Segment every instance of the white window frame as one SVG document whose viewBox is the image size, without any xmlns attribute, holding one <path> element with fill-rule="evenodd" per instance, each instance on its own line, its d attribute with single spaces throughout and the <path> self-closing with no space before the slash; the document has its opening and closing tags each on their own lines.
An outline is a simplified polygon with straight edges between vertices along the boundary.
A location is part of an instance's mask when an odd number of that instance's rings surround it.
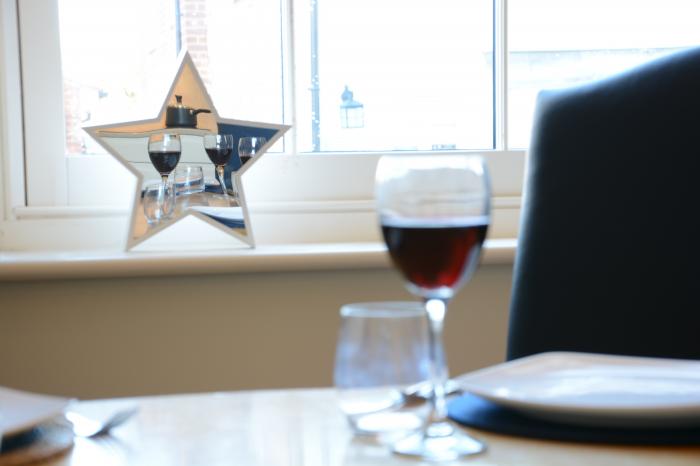
<svg viewBox="0 0 700 466">
<path fill-rule="evenodd" d="M 111 217 L 112 224 L 103 227 L 104 232 L 112 227 L 116 217 L 127 215 L 128 208 L 122 205 L 86 203 L 85 196 L 72 194 L 75 186 L 81 186 L 80 173 L 93 173 L 96 179 L 105 180 L 110 188 L 118 188 L 119 179 L 109 186 L 110 172 L 116 164 L 111 156 L 65 157 L 62 79 L 60 55 L 57 0 L 0 0 L 0 64 L 3 68 L 0 84 L 0 126 L 3 188 L 0 192 L 0 205 L 4 228 L 0 232 L 0 249 L 31 248 L 38 242 L 47 247 L 70 247 L 76 239 L 56 240 L 37 233 L 35 226 L 29 227 L 27 222 L 39 220 L 55 227 L 62 221 L 72 222 L 64 235 L 105 222 Z M 492 237 L 516 237 L 524 163 L 524 151 L 510 151 L 507 145 L 507 0 L 495 0 L 494 20 L 495 50 L 495 150 L 483 151 L 491 172 L 496 219 L 502 209 L 501 223 L 492 228 Z M 366 189 L 358 191 L 354 175 L 367 177 L 382 153 L 375 152 L 356 157 L 357 163 L 339 177 L 351 181 L 320 186 L 314 194 L 306 192 L 296 200 L 299 212 L 338 213 L 372 210 L 371 180 L 361 180 Z M 296 153 L 294 130 L 296 119 L 294 109 L 296 102 L 294 77 L 293 0 L 283 0 L 285 44 L 284 65 L 288 78 L 285 83 L 285 112 L 292 127 L 286 138 L 291 157 Z M 262 210 L 273 213 L 277 210 L 289 212 L 289 195 L 293 197 L 294 183 L 278 185 L 277 191 L 269 191 Z M 346 154 L 323 153 L 323 160 L 311 157 L 304 165 L 308 170 L 331 173 L 335 161 L 347 169 Z M 341 231 L 328 237 L 343 239 Z M 283 166 L 285 157 L 279 157 Z"/>
</svg>

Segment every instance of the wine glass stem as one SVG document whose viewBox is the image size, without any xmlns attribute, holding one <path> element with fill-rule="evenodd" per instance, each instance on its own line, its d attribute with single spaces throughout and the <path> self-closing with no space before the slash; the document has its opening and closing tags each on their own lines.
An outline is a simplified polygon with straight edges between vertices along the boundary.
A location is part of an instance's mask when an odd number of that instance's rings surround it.
<svg viewBox="0 0 700 466">
<path fill-rule="evenodd" d="M 158 216 L 160 220 L 164 215 L 164 209 L 166 189 L 169 177 L 168 175 L 161 175 L 162 182 L 159 187 L 158 194 L 157 203 L 159 214 Z"/>
<path fill-rule="evenodd" d="M 429 322 L 429 351 L 431 367 L 430 373 L 433 390 L 431 399 L 432 409 L 426 427 L 426 433 L 431 436 L 437 432 L 431 433 L 431 429 L 441 431 L 452 430 L 447 423 L 446 384 L 448 376 L 448 372 L 443 343 L 443 332 L 444 322 L 447 306 L 447 301 L 442 299 L 425 299 L 425 305 Z M 438 433 L 439 436 L 448 435 L 450 432 Z"/>
<path fill-rule="evenodd" d="M 222 165 L 217 165 L 216 167 L 216 171 L 219 183 L 220 183 L 224 196 L 228 198 L 227 188 L 226 187 L 224 179 L 224 168 L 226 168 Z"/>
</svg>

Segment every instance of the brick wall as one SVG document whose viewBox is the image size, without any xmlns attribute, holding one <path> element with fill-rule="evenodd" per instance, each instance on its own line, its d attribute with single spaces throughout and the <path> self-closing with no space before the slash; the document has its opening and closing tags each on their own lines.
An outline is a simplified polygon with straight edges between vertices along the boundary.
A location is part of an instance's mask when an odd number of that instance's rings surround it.
<svg viewBox="0 0 700 466">
<path fill-rule="evenodd" d="M 167 11 L 164 7 L 168 2 L 174 10 L 175 2 L 179 2 L 180 12 L 180 27 L 182 48 L 189 52 L 205 84 L 210 85 L 207 34 L 207 19 L 206 10 L 207 0 L 159 0 L 164 3 L 150 5 L 153 9 Z M 86 152 L 86 140 L 90 138 L 82 129 L 82 125 L 91 125 L 95 122 L 81 120 L 89 116 L 90 110 L 90 105 L 96 101 L 97 88 L 90 90 L 82 88 L 79 83 L 64 81 L 64 108 L 66 135 L 66 154 L 81 154 Z M 159 33 L 162 37 L 162 43 L 156 48 L 166 54 L 171 50 L 171 63 L 174 68 L 176 60 L 174 38 L 172 34 L 174 16 L 165 15 L 160 18 L 163 22 L 158 26 L 162 28 Z M 169 82 L 163 82 L 163 93 L 167 88 Z M 157 58 L 152 55 L 148 59 L 152 62 Z M 146 118 L 156 115 L 142 115 Z M 166 56 L 161 57 L 167 61 Z"/>
<path fill-rule="evenodd" d="M 80 97 L 80 91 L 79 86 L 75 83 L 70 81 L 64 80 L 63 84 L 64 94 L 64 116 L 66 132 L 66 139 L 65 143 L 66 149 L 66 154 L 80 154 L 85 152 L 84 138 L 86 137 L 81 128 L 82 124 L 81 118 Z"/>
<path fill-rule="evenodd" d="M 210 83 L 209 76 L 209 62 L 207 38 L 207 21 L 206 6 L 207 0 L 180 0 L 181 28 L 182 47 L 188 51 L 193 61 L 206 86 Z"/>
</svg>

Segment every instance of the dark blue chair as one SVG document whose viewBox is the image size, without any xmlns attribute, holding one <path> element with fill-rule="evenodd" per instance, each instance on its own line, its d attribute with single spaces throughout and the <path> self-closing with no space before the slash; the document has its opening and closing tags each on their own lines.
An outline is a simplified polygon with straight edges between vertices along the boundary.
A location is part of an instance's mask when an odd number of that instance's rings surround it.
<svg viewBox="0 0 700 466">
<path fill-rule="evenodd" d="M 603 81 L 567 90 L 543 92 L 539 97 L 528 163 L 519 243 L 515 261 L 507 357 L 512 359 L 540 352 L 557 350 L 700 359 L 700 48 L 676 53 Z"/>
</svg>

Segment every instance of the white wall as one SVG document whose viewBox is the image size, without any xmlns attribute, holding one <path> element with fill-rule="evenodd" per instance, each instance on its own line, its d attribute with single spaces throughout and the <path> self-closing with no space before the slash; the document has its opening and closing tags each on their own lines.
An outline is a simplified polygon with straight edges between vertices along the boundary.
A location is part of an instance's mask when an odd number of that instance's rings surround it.
<svg viewBox="0 0 700 466">
<path fill-rule="evenodd" d="M 83 398 L 282 387 L 331 386 L 339 307 L 347 302 L 400 299 L 410 299 L 393 270 L 384 269 L 188 276 L 184 277 L 13 282 L 0 282 L 0 385 Z M 504 358 L 508 305 L 510 297 L 511 265 L 484 265 L 453 303 L 447 318 L 447 350 L 453 375 L 497 362 Z"/>
</svg>

